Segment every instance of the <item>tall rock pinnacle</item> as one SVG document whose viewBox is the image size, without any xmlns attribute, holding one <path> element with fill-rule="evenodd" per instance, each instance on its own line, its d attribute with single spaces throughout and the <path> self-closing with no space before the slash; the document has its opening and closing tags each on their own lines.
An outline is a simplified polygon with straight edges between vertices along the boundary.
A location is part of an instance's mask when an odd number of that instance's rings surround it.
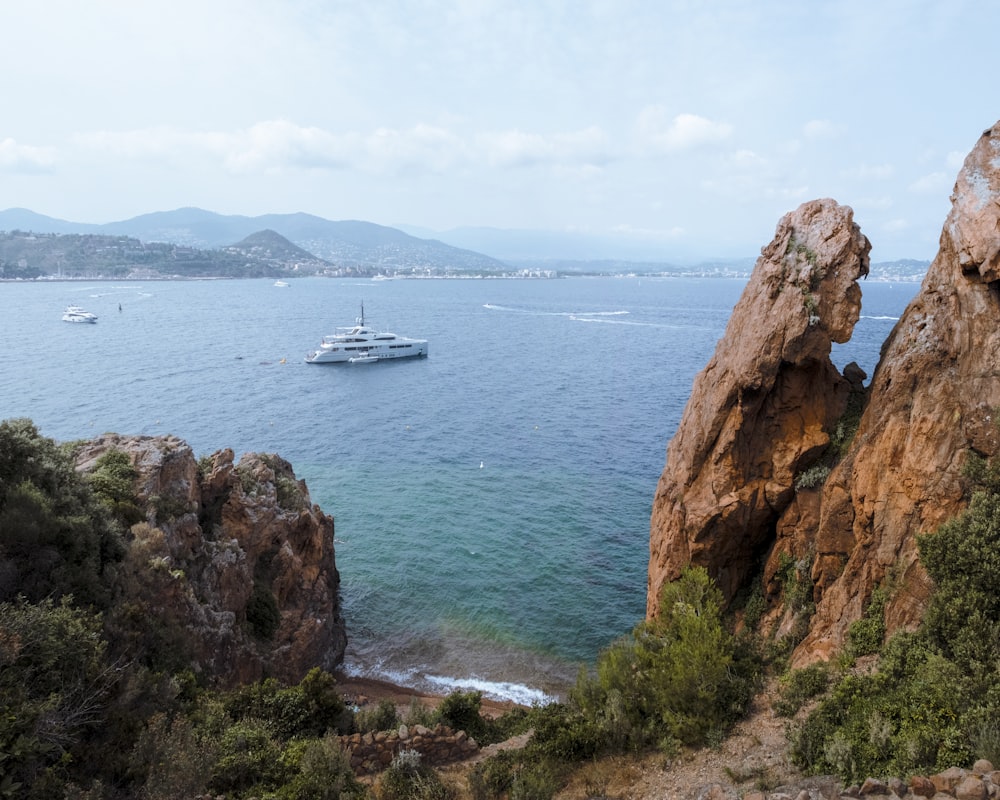
<svg viewBox="0 0 1000 800">
<path fill-rule="evenodd" d="M 657 489 L 652 512 L 647 614 L 657 614 L 660 588 L 689 563 L 705 566 L 729 600 L 748 579 L 773 543 L 776 521 L 794 497 L 794 477 L 827 447 L 831 427 L 845 409 L 850 385 L 829 360 L 832 343 L 848 341 L 861 311 L 861 292 L 856 280 L 867 274 L 870 244 L 854 222 L 852 210 L 829 199 L 809 202 L 780 220 L 774 239 L 763 251 L 709 364 L 696 378 L 685 412 L 667 453 L 667 463 Z"/>
<path fill-rule="evenodd" d="M 850 390 L 860 390 L 861 371 L 847 369 L 842 377 L 829 361 L 830 343 L 848 339 L 861 307 L 857 278 L 867 273 L 869 244 L 853 222 L 851 210 L 826 199 L 806 204 L 781 220 L 774 240 L 764 251 L 710 363 L 698 377 L 676 435 L 669 446 L 652 512 L 647 615 L 657 615 L 659 588 L 689 562 L 705 566 L 730 601 L 759 575 L 767 599 L 774 600 L 779 562 L 791 560 L 810 583 L 815 612 L 792 661 L 799 664 L 833 655 L 844 645 L 850 624 L 861 617 L 876 585 L 883 585 L 888 598 L 884 619 L 889 630 L 916 625 L 922 616 L 932 586 L 918 561 L 917 540 L 965 508 L 970 490 L 962 469 L 970 453 L 993 457 L 1000 449 L 1000 129 L 1000 122 L 981 135 L 958 176 L 937 254 L 919 290 L 884 344 L 857 429 L 826 479 L 807 484 L 795 478 L 819 458 L 844 411 Z"/>
<path fill-rule="evenodd" d="M 970 451 L 987 456 L 998 452 L 998 410 L 1000 406 L 1000 125 L 985 131 L 966 159 L 953 190 L 951 208 L 940 237 L 939 252 L 929 268 L 919 292 L 899 320 L 885 345 L 871 384 L 868 403 L 849 454 L 829 478 L 823 491 L 821 521 L 815 536 L 813 574 L 818 605 L 809 635 L 799 648 L 802 658 L 825 656 L 842 645 L 850 622 L 859 617 L 875 585 L 884 582 L 890 590 L 886 619 L 889 629 L 914 625 L 921 617 L 930 586 L 917 560 L 916 535 L 930 533 L 965 507 L 967 488 L 961 469 Z"/>
</svg>

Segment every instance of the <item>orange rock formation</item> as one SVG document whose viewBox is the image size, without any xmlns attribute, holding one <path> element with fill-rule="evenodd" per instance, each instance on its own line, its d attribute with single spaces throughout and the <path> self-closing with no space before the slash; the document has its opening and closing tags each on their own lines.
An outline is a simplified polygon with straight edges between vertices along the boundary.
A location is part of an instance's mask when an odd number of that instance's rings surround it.
<svg viewBox="0 0 1000 800">
<path fill-rule="evenodd" d="M 960 171 L 936 256 L 919 291 L 888 338 L 867 394 L 867 404 L 849 449 L 820 487 L 796 486 L 796 477 L 822 456 L 859 378 L 855 371 L 841 377 L 829 361 L 830 342 L 847 340 L 859 314 L 860 292 L 856 279 L 867 273 L 869 244 L 853 222 L 851 210 L 828 200 L 809 202 L 780 221 L 774 241 L 765 249 L 709 365 L 697 377 L 658 486 L 652 512 L 647 614 L 657 615 L 659 589 L 688 563 L 706 566 L 730 601 L 759 573 L 773 600 L 775 575 L 782 556 L 803 565 L 812 581 L 816 613 L 795 657 L 798 662 L 828 657 L 843 645 L 849 624 L 860 617 L 876 585 L 884 582 L 891 592 L 885 618 L 891 630 L 918 622 L 930 587 L 917 559 L 916 539 L 965 507 L 967 487 L 960 471 L 969 451 L 992 456 L 999 446 L 996 419 L 1000 396 L 1000 123 L 984 132 Z"/>
<path fill-rule="evenodd" d="M 199 465 L 187 443 L 173 436 L 125 436 L 106 434 L 81 446 L 77 452 L 77 468 L 87 472 L 104 452 L 112 449 L 126 453 L 137 473 L 135 489 L 147 521 L 133 526 L 129 539 L 130 554 L 122 568 L 133 571 L 127 584 L 148 610 L 150 630 L 183 632 L 177 639 L 193 669 L 221 686 L 238 685 L 270 676 L 295 684 L 314 666 L 330 670 L 341 662 L 347 641 L 338 597 L 339 577 L 335 564 L 333 519 L 312 503 L 304 482 L 296 480 L 290 464 L 275 455 L 246 454 L 234 465 L 232 450 L 219 451 Z M 254 624 L 254 602 L 257 615 L 268 617 L 265 635 Z"/>
</svg>

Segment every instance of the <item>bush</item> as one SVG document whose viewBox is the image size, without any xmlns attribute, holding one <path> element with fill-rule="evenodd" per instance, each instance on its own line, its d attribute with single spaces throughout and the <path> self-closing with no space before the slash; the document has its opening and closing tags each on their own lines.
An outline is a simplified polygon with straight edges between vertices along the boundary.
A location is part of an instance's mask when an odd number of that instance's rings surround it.
<svg viewBox="0 0 1000 800">
<path fill-rule="evenodd" d="M 48 797 L 69 777 L 85 776 L 89 767 L 85 755 L 88 741 L 103 729 L 108 705 L 119 677 L 118 666 L 107 661 L 105 644 L 100 635 L 100 616 L 73 607 L 71 598 L 65 597 L 59 605 L 47 600 L 35 605 L 20 597 L 15 603 L 0 603 L 0 697 L 4 698 L 0 714 L 0 779 L 12 795 L 25 798 Z M 70 771 L 66 768 L 78 761 L 81 769 Z"/>
<path fill-rule="evenodd" d="M 848 631 L 847 653 L 849 657 L 854 658 L 878 653 L 884 642 L 886 631 L 884 612 L 887 601 L 887 595 L 883 587 L 879 586 L 874 589 L 868 605 L 862 618 L 851 624 Z"/>
<path fill-rule="evenodd" d="M 274 679 L 266 679 L 259 683 L 236 689 L 227 696 L 224 705 L 226 712 L 232 720 L 262 720 L 279 740 L 287 740 L 295 737 L 304 738 L 320 737 L 333 732 L 346 732 L 351 726 L 350 719 L 333 677 L 319 668 L 313 668 L 297 686 L 283 687 Z"/>
<path fill-rule="evenodd" d="M 399 727 L 400 721 L 395 704 L 388 700 L 383 699 L 378 702 L 377 706 L 371 709 L 363 709 L 355 715 L 355 726 L 358 731 L 364 733 L 371 732 L 390 731 Z"/>
<path fill-rule="evenodd" d="M 851 627 L 849 654 L 879 653 L 877 671 L 869 675 L 845 674 L 795 734 L 792 758 L 810 772 L 835 772 L 848 781 L 879 774 L 907 775 L 917 771 L 937 771 L 1000 750 L 1000 661 L 1000 548 L 1000 472 L 995 461 L 970 457 L 966 474 L 982 482 L 964 513 L 941 526 L 935 533 L 917 538 L 921 561 L 936 585 L 919 630 L 896 635 L 879 648 L 884 632 L 885 593 L 877 589 L 863 618 Z"/>
<path fill-rule="evenodd" d="M 779 715 L 789 717 L 795 715 L 807 701 L 822 694 L 828 688 L 830 679 L 828 664 L 819 662 L 801 669 L 792 671 L 783 676 L 780 682 L 780 697 L 774 704 L 775 710 Z"/>
<path fill-rule="evenodd" d="M 729 726 L 744 713 L 759 676 L 759 662 L 751 648 L 738 641 L 722 626 L 722 595 L 703 568 L 689 566 L 676 581 L 663 586 L 659 618 L 638 624 L 631 637 L 623 638 L 602 652 L 598 658 L 596 679 L 582 674 L 571 697 L 584 716 L 575 728 L 614 749 L 637 749 L 669 739 L 696 746 Z"/>
<path fill-rule="evenodd" d="M 277 800 L 346 800 L 350 798 L 363 798 L 367 794 L 365 788 L 355 777 L 348 757 L 335 738 L 328 738 L 306 741 L 302 745 L 298 759 L 298 773 L 275 793 Z M 289 746 L 285 751 L 286 760 L 293 747 Z"/>
<path fill-rule="evenodd" d="M 246 607 L 246 616 L 247 624 L 253 636 L 264 641 L 272 639 L 280 626 L 281 617 L 275 596 L 267 584 L 260 580 L 255 580 L 251 596 Z"/>
<path fill-rule="evenodd" d="M 281 748 L 266 724 L 258 720 L 248 720 L 235 723 L 224 731 L 218 743 L 218 756 L 212 771 L 210 786 L 214 792 L 242 794 L 251 789 L 280 787 L 291 776 L 287 774 L 287 769 L 280 761 Z"/>
<path fill-rule="evenodd" d="M 422 763 L 420 753 L 412 750 L 403 750 L 395 757 L 389 767 L 380 777 L 375 786 L 375 793 L 377 800 L 449 800 L 452 795 L 435 771 Z"/>
<path fill-rule="evenodd" d="M 78 605 L 106 609 L 110 604 L 113 567 L 124 555 L 124 547 L 116 527 L 83 478 L 77 474 L 68 451 L 41 435 L 28 419 L 16 419 L 0 423 L 0 586 L 0 602 L 22 595 L 32 602 L 72 595 Z"/>
</svg>

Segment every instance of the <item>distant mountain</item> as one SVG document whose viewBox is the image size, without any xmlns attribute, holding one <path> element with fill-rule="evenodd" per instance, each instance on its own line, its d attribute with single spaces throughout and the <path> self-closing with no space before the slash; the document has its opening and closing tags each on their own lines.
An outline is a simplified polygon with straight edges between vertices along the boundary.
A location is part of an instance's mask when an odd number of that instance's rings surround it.
<svg viewBox="0 0 1000 800">
<path fill-rule="evenodd" d="M 90 233 L 128 236 L 144 242 L 159 242 L 203 249 L 215 249 L 228 247 L 255 233 L 268 228 L 314 256 L 348 270 L 389 272 L 397 274 L 466 274 L 470 272 L 493 274 L 509 272 L 508 264 L 480 253 L 409 235 L 398 229 L 360 221 L 332 221 L 304 213 L 263 215 L 255 217 L 224 215 L 195 208 L 182 208 L 172 211 L 146 214 L 127 220 L 99 225 L 66 222 L 21 209 L 0 210 L 0 231 L 18 230 L 39 233 Z"/>
<path fill-rule="evenodd" d="M 24 208 L 11 208 L 0 212 L 0 231 L 16 231 L 63 234 L 74 233 L 100 233 L 100 225 L 71 222 L 42 215 Z"/>
<path fill-rule="evenodd" d="M 331 269 L 333 265 L 297 246 L 280 234 L 269 229 L 254 233 L 233 245 L 223 248 L 224 252 L 243 255 L 247 258 L 270 264 L 285 271 L 302 272 L 310 274 L 323 272 Z"/>
</svg>

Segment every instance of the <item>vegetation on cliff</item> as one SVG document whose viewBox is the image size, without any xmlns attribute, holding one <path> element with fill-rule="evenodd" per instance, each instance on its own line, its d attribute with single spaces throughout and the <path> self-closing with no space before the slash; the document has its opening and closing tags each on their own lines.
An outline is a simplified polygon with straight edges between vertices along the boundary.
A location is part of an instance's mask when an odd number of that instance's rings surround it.
<svg viewBox="0 0 1000 800">
<path fill-rule="evenodd" d="M 795 733 L 793 755 L 801 766 L 813 773 L 834 772 L 850 782 L 871 775 L 909 775 L 919 771 L 940 770 L 983 757 L 1000 764 L 1000 597 L 995 589 L 1000 583 L 1000 459 L 985 461 L 971 454 L 965 471 L 976 486 L 966 511 L 919 540 L 920 560 L 936 586 L 921 624 L 915 631 L 898 631 L 885 642 L 884 610 L 890 587 L 879 587 L 864 616 L 850 628 L 850 641 L 832 688 Z M 877 661 L 866 669 L 853 656 L 862 656 L 877 652 Z"/>
<path fill-rule="evenodd" d="M 577 766 L 603 756 L 657 751 L 671 757 L 683 748 L 716 744 L 745 713 L 766 672 L 784 669 L 788 649 L 744 627 L 739 635 L 723 611 L 722 594 L 703 568 L 691 567 L 661 589 L 661 614 L 602 651 L 593 670 L 582 672 L 566 702 L 512 712 L 497 720 L 482 716 L 478 693 L 455 693 L 433 711 L 415 707 L 404 720 L 390 703 L 360 712 L 347 707 L 331 674 L 315 669 L 294 686 L 270 679 L 222 691 L 191 669 L 183 622 L 146 607 L 171 575 L 155 544 L 158 532 L 140 517 L 132 467 L 114 450 L 102 454 L 86 474 L 73 469 L 75 444 L 59 445 L 41 436 L 28 419 L 0 422 L 0 697 L 0 797 L 114 799 L 127 797 L 182 798 L 209 792 L 229 798 L 448 798 L 456 795 L 418 756 L 403 752 L 371 787 L 358 782 L 337 735 L 440 723 L 465 731 L 482 745 L 531 730 L 527 746 L 487 758 L 468 772 L 468 791 L 474 798 L 553 797 Z M 885 637 L 884 613 L 893 585 L 882 586 L 851 630 L 851 644 L 839 662 L 788 672 L 783 676 L 779 712 L 796 718 L 793 753 L 802 768 L 855 780 L 867 775 L 907 775 L 986 757 L 1000 762 L 1000 600 L 1000 462 L 970 457 L 967 473 L 976 486 L 967 512 L 920 541 L 921 560 L 937 586 L 920 629 Z"/>
</svg>

